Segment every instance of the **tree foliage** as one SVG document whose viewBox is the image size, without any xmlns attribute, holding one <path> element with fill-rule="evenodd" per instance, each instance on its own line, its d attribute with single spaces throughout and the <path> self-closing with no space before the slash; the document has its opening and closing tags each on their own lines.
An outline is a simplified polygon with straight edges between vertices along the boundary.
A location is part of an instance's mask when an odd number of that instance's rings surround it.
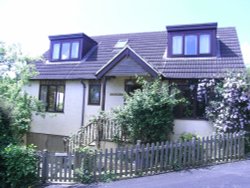
<svg viewBox="0 0 250 188">
<path fill-rule="evenodd" d="M 28 95 L 23 89 L 25 85 L 29 84 L 29 79 L 36 74 L 33 66 L 28 62 L 29 58 L 23 56 L 19 45 L 14 45 L 8 46 L 0 41 L 0 99 L 1 97 L 0 106 L 0 117 L 4 117 L 5 120 L 8 115 L 9 121 L 2 121 L 0 131 L 1 131 L 0 140 L 5 137 L 7 131 L 2 128 L 7 126 L 11 132 L 12 138 L 13 138 L 20 142 L 24 134 L 28 131 L 30 127 L 31 117 L 33 111 L 42 110 L 42 105 L 35 98 Z"/>
<path fill-rule="evenodd" d="M 209 79 L 205 79 L 201 80 L 198 86 L 198 92 L 199 100 L 206 100 L 208 105 L 206 109 L 206 116 L 217 130 L 217 132 L 237 132 L 242 131 L 249 128 L 250 120 L 249 122 L 250 114 L 250 104 L 249 81 L 247 75 L 243 73 L 228 73 L 226 77 L 222 80 Z"/>
<path fill-rule="evenodd" d="M 122 127 L 123 131 L 127 132 L 130 139 L 134 142 L 141 139 L 142 143 L 150 142 L 163 141 L 169 138 L 169 134 L 173 132 L 174 119 L 173 112 L 173 107 L 185 101 L 183 98 L 177 100 L 177 96 L 179 92 L 176 88 L 165 83 L 159 78 L 153 81 L 147 81 L 140 78 L 136 81 L 143 87 L 140 89 L 136 90 L 132 93 L 130 95 L 126 95 L 125 104 L 124 106 L 114 110 L 114 114 L 118 122 Z"/>
<path fill-rule="evenodd" d="M 1 152 L 2 159 L 4 162 L 5 171 L 4 175 L 3 182 L 1 182 L 1 186 L 5 187 L 18 188 L 16 187 L 22 188 L 26 188 L 30 186 L 35 184 L 39 179 L 37 172 L 38 170 L 38 157 L 36 154 L 35 147 L 31 145 L 27 147 L 25 146 L 9 145 L 2 151 Z"/>
<path fill-rule="evenodd" d="M 29 79 L 35 75 L 34 67 L 28 62 L 32 59 L 23 56 L 19 45 L 7 45 L 0 41 L 0 185 L 4 187 L 27 187 L 37 180 L 36 170 L 37 164 L 37 160 L 33 146 L 27 147 L 21 146 L 23 136 L 29 130 L 30 126 L 31 118 L 33 111 L 42 111 L 43 109 L 41 103 L 36 99 L 28 95 L 23 89 L 25 85 L 29 84 Z"/>
</svg>

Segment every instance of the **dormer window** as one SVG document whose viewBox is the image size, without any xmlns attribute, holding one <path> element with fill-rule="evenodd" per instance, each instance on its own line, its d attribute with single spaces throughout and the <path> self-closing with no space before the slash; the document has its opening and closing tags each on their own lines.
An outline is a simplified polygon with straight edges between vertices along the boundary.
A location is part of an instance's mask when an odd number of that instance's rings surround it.
<svg viewBox="0 0 250 188">
<path fill-rule="evenodd" d="M 97 45 L 97 42 L 92 39 L 86 35 L 82 33 L 77 34 L 63 35 L 51 36 L 49 37 L 51 41 L 50 56 L 50 61 L 53 62 L 74 61 L 78 61 L 82 59 L 90 50 L 92 48 Z"/>
<path fill-rule="evenodd" d="M 57 42 L 53 43 L 52 48 L 52 60 L 78 60 L 79 58 L 80 41 L 68 41 L 64 42 Z"/>
<path fill-rule="evenodd" d="M 214 24 L 201 24 L 191 25 L 177 26 L 173 26 L 167 27 L 168 31 L 168 56 L 171 57 L 188 57 L 203 56 L 201 57 L 210 56 L 214 56 L 216 53 L 216 30 L 217 24 L 212 23 Z"/>
<path fill-rule="evenodd" d="M 211 35 L 209 34 L 184 34 L 180 35 L 173 35 L 172 38 L 172 55 L 175 56 L 193 56 L 210 54 L 211 52 Z"/>
</svg>

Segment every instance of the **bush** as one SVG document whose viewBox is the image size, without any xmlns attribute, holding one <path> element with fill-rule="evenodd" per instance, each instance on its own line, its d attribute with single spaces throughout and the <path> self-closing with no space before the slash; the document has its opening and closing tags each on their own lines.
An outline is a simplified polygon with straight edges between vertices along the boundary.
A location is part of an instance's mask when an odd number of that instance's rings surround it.
<svg viewBox="0 0 250 188">
<path fill-rule="evenodd" d="M 76 157 L 79 156 L 78 160 L 77 162 L 80 167 L 76 169 L 75 173 L 77 180 L 78 181 L 82 183 L 88 184 L 94 182 L 94 171 L 95 155 L 95 151 L 92 149 L 88 147 L 83 147 L 85 148 L 78 148 L 78 150 L 76 152 Z M 82 159 L 80 162 L 79 159 Z M 80 156 L 84 156 L 83 158 Z"/>
<path fill-rule="evenodd" d="M 246 74 L 240 73 L 228 73 L 223 80 L 218 81 L 214 79 L 205 79 L 201 80 L 198 86 L 197 93 L 198 97 L 200 101 L 205 100 L 208 104 L 206 108 L 206 117 L 213 125 L 216 129 L 217 132 L 230 133 L 246 131 L 250 130 L 250 97 L 249 93 L 250 89 L 249 84 L 249 79 Z"/>
<path fill-rule="evenodd" d="M 198 136 L 196 134 L 192 133 L 185 133 L 185 132 L 181 134 L 179 139 L 184 142 L 185 141 L 192 141 L 193 137 L 196 141 L 198 138 Z"/>
<path fill-rule="evenodd" d="M 35 147 L 32 145 L 26 147 L 24 146 L 10 145 L 4 149 L 1 153 L 2 158 L 4 162 L 5 171 L 4 182 L 6 187 L 17 188 L 27 188 L 27 187 L 35 184 L 38 180 L 38 157 L 36 154 Z"/>
<path fill-rule="evenodd" d="M 135 143 L 137 140 L 141 140 L 142 143 L 149 143 L 163 141 L 167 140 L 169 136 L 173 131 L 174 121 L 173 109 L 176 105 L 186 102 L 183 98 L 177 100 L 177 96 L 180 92 L 173 86 L 163 82 L 160 78 L 150 82 L 139 78 L 137 82 L 142 86 L 142 89 L 135 90 L 134 92 L 126 96 L 126 100 L 124 106 L 115 110 L 114 114 L 117 121 L 121 126 L 123 131 L 127 133 L 130 140 Z"/>
</svg>

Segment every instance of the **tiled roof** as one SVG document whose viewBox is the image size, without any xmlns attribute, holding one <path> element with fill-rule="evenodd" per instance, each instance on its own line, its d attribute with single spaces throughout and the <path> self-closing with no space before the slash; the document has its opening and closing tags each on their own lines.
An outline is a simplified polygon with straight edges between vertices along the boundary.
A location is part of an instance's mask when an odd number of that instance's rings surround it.
<svg viewBox="0 0 250 188">
<path fill-rule="evenodd" d="M 124 34 L 120 34 L 90 37 L 98 42 L 98 46 L 92 50 L 91 54 L 80 62 L 66 62 L 58 63 L 42 62 L 37 62 L 36 65 L 39 75 L 34 79 L 96 79 L 95 73 L 115 56 L 119 52 L 113 48 L 116 43 L 119 39 L 128 39 L 128 45 L 148 63 L 154 67 L 157 71 L 167 78 L 200 78 L 217 76 L 226 71 L 231 70 L 244 70 L 245 68 L 236 31 L 233 27 L 226 28 L 217 28 L 217 35 L 219 51 L 217 57 L 195 58 L 166 58 L 167 38 L 167 31 Z"/>
</svg>

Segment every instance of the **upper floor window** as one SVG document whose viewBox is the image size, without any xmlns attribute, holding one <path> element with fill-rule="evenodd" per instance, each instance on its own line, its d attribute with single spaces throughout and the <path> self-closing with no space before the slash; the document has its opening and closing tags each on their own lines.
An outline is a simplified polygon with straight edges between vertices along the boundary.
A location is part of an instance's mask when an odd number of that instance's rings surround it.
<svg viewBox="0 0 250 188">
<path fill-rule="evenodd" d="M 114 48 L 123 48 L 127 45 L 128 41 L 128 39 L 121 39 L 119 40 L 118 40 L 116 44 L 115 43 Z"/>
<path fill-rule="evenodd" d="M 195 56 L 202 55 L 211 54 L 211 36 L 212 35 L 204 33 L 206 34 L 188 34 L 176 35 L 172 36 L 172 55 L 175 56 Z"/>
<path fill-rule="evenodd" d="M 193 24 L 183 25 L 167 26 L 168 40 L 168 46 L 167 50 L 168 54 L 168 57 L 204 57 L 215 56 L 218 54 L 217 51 L 217 42 L 216 37 L 217 27 L 217 23 L 204 23 L 202 24 Z"/>
<path fill-rule="evenodd" d="M 74 61 L 78 61 L 82 59 L 91 49 L 97 45 L 97 42 L 83 33 L 77 33 L 75 34 L 59 35 L 49 36 L 50 42 L 51 42 L 50 49 L 50 61 L 53 62 Z"/>
<path fill-rule="evenodd" d="M 52 43 L 52 50 L 51 55 L 52 59 L 51 59 L 52 61 L 69 60 L 78 60 L 80 55 L 79 51 L 80 47 L 80 41 L 67 41 L 63 42 L 56 42 Z"/>
</svg>

